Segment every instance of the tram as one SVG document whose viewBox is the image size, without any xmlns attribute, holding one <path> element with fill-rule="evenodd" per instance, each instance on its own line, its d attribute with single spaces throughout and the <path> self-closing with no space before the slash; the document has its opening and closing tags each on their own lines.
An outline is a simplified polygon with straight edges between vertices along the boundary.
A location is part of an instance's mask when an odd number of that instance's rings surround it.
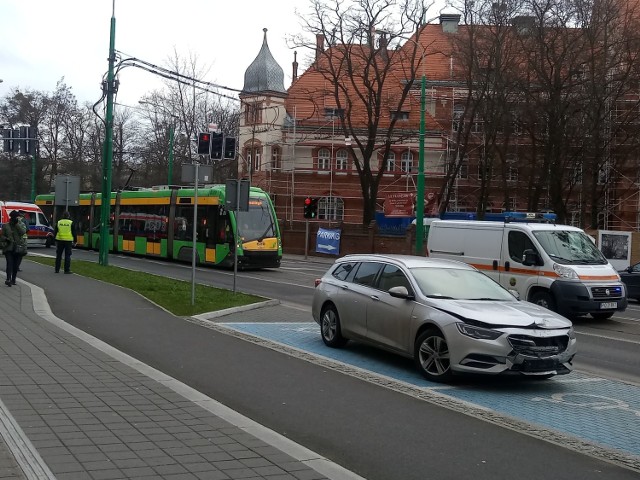
<svg viewBox="0 0 640 480">
<path fill-rule="evenodd" d="M 226 185 L 210 185 L 197 190 L 196 235 L 196 260 L 198 264 L 233 268 L 236 257 L 239 269 L 266 268 L 276 268 L 280 266 L 282 255 L 282 240 L 272 201 L 266 192 L 256 187 L 250 187 L 248 211 L 228 210 L 225 206 Z M 195 188 L 152 187 L 152 188 L 112 192 L 110 202 L 109 237 L 109 251 L 181 261 L 191 261 L 193 249 Z M 76 227 L 77 237 L 77 247 L 98 250 L 100 243 L 100 222 L 102 198 L 101 193 L 81 193 L 78 206 L 68 208 Z M 54 223 L 66 207 L 55 205 L 55 194 L 37 195 L 35 202 Z"/>
</svg>

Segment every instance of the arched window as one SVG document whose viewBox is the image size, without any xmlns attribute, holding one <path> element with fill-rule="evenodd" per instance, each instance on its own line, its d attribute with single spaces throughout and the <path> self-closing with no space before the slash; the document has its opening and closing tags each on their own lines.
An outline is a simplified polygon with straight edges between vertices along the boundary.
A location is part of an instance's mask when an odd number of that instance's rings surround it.
<svg viewBox="0 0 640 480">
<path fill-rule="evenodd" d="M 413 169 L 413 155 L 411 151 L 404 151 L 401 156 L 401 171 L 404 173 L 411 173 Z"/>
<path fill-rule="evenodd" d="M 348 169 L 348 151 L 344 149 L 340 149 L 336 154 L 336 171 L 347 171 Z"/>
<path fill-rule="evenodd" d="M 260 171 L 261 155 L 262 147 L 255 145 L 252 150 L 251 146 L 245 147 L 244 152 L 244 157 L 246 160 L 246 164 L 251 166 L 251 171 Z"/>
<path fill-rule="evenodd" d="M 330 166 L 331 158 L 329 149 L 321 148 L 318 152 L 318 160 L 317 164 L 318 166 L 318 170 L 323 170 L 330 171 Z"/>
<path fill-rule="evenodd" d="M 339 197 L 331 196 L 333 197 L 323 197 L 319 200 L 318 205 L 318 219 L 329 220 L 344 220 L 344 201 Z"/>
</svg>

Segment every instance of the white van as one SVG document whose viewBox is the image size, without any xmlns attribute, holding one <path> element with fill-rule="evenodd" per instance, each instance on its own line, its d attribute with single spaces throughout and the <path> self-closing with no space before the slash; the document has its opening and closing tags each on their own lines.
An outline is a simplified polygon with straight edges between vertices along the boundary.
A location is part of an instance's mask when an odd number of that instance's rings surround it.
<svg viewBox="0 0 640 480">
<path fill-rule="evenodd" d="M 627 306 L 626 289 L 618 274 L 582 229 L 575 227 L 544 222 L 514 221 L 506 216 L 505 221 L 436 220 L 431 223 L 427 243 L 429 256 L 463 261 L 479 269 L 506 288 L 517 291 L 520 298 L 553 310 L 569 318 L 589 314 L 597 319 L 608 319 L 617 311 L 624 311 Z"/>
</svg>

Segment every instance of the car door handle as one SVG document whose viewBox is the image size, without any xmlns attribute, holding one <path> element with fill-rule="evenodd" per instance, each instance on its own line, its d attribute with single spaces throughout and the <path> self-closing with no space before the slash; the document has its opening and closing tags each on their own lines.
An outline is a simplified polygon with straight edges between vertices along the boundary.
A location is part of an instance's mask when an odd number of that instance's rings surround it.
<svg viewBox="0 0 640 480">
<path fill-rule="evenodd" d="M 344 284 L 339 287 L 343 289 L 343 290 L 347 290 L 348 289 L 348 285 Z"/>
<path fill-rule="evenodd" d="M 379 301 L 379 297 L 376 295 L 371 295 L 370 297 L 372 300 Z"/>
</svg>

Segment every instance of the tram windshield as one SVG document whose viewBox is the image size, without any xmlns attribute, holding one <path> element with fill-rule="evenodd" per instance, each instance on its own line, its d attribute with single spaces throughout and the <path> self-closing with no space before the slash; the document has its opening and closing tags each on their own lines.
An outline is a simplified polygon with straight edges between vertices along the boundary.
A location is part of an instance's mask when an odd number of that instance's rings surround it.
<svg viewBox="0 0 640 480">
<path fill-rule="evenodd" d="M 269 206 L 268 202 L 262 199 L 250 198 L 249 203 L 249 209 L 247 212 L 241 211 L 238 212 L 238 234 L 245 241 L 257 240 L 261 241 L 265 238 L 277 236 L 273 218 Z"/>
</svg>

